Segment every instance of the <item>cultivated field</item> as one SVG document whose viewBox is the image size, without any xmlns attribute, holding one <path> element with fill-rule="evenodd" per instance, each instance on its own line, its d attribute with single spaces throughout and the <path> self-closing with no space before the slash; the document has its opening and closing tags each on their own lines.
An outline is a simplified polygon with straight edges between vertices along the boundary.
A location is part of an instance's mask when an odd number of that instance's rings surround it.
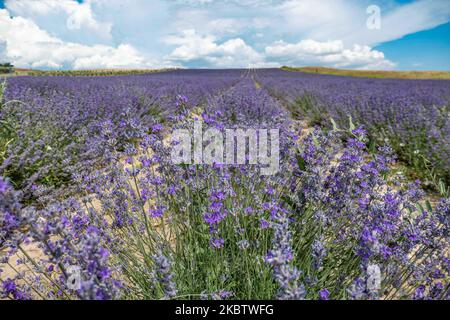
<svg viewBox="0 0 450 320">
<path fill-rule="evenodd" d="M 414 299 L 450 299 L 449 235 L 450 201 L 449 194 L 450 170 L 450 80 L 375 79 L 315 74 L 274 69 L 244 70 L 176 70 L 138 74 L 134 72 L 113 76 L 88 72 L 6 78 L 0 94 L 0 297 L 6 299 Z M 253 142 L 258 145 L 257 161 L 248 154 L 239 161 L 239 147 L 231 139 L 233 163 L 217 161 L 227 149 L 209 133 L 221 134 L 228 129 L 255 130 L 256 138 L 243 144 L 250 150 Z M 195 146 L 183 163 L 174 162 L 174 149 L 180 147 L 183 135 Z M 279 167 L 273 174 L 262 174 L 273 162 L 277 158 Z M 199 144 L 195 137 L 200 122 L 204 133 Z M 448 74 L 434 73 L 428 77 L 448 78 Z M 361 73 L 365 78 L 379 73 Z M 211 160 L 205 160 L 212 145 Z M 203 154 L 198 159 L 198 147 Z"/>
<path fill-rule="evenodd" d="M 127 75 L 148 74 L 158 72 L 169 71 L 173 69 L 107 69 L 85 70 L 61 70 L 51 71 L 30 69 L 26 69 L 14 68 L 12 73 L 4 73 L 0 72 L 0 76 L 60 76 L 120 76 Z"/>
<path fill-rule="evenodd" d="M 450 79 L 450 71 L 382 71 L 360 70 L 350 70 L 329 68 L 319 67 L 303 67 L 299 68 L 289 67 L 284 67 L 281 69 L 288 71 L 295 71 L 308 73 L 325 74 L 344 76 L 376 78 L 420 79 Z"/>
</svg>

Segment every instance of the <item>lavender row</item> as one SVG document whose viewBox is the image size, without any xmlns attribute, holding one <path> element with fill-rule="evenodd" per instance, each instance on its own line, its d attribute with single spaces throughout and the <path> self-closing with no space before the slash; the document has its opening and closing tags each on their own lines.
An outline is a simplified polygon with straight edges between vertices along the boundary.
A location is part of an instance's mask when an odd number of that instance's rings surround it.
<svg viewBox="0 0 450 320">
<path fill-rule="evenodd" d="M 117 148 L 139 135 L 137 123 L 139 122 L 143 130 L 149 131 L 154 124 L 164 121 L 172 112 L 181 96 L 189 97 L 190 108 L 205 103 L 207 97 L 226 89 L 238 80 L 240 73 L 235 71 L 198 73 L 174 71 L 165 73 L 135 76 L 101 77 L 18 77 L 7 80 L 4 98 L 4 105 L 0 111 L 0 118 L 8 125 L 4 127 L 4 143 L 0 168 L 2 174 L 9 177 L 16 187 L 21 189 L 31 197 L 64 185 L 69 185 L 74 173 L 78 173 L 87 168 L 98 166 L 105 161 L 102 156 L 107 146 L 100 139 L 106 127 L 118 133 L 118 139 L 114 142 Z"/>
<path fill-rule="evenodd" d="M 432 174 L 436 175 L 448 184 L 450 177 L 450 119 L 449 115 L 450 93 L 450 81 L 444 80 L 411 80 L 358 78 L 310 74 L 277 70 L 260 71 L 260 80 L 272 93 L 291 107 L 293 112 L 309 119 L 312 124 L 331 126 L 330 118 L 334 119 L 341 127 L 348 127 L 350 115 L 354 123 L 364 125 L 368 131 L 371 139 L 378 142 L 386 140 L 396 151 L 402 160 L 420 171 L 427 171 L 432 170 Z"/>
</svg>

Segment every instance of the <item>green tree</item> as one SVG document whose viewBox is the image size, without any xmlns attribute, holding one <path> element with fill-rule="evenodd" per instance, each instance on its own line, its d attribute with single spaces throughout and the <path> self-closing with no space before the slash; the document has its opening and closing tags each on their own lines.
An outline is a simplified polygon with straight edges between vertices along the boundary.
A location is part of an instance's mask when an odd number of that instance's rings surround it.
<svg viewBox="0 0 450 320">
<path fill-rule="evenodd" d="M 0 73 L 10 73 L 14 72 L 14 67 L 12 63 L 8 62 L 4 63 L 0 63 Z"/>
</svg>

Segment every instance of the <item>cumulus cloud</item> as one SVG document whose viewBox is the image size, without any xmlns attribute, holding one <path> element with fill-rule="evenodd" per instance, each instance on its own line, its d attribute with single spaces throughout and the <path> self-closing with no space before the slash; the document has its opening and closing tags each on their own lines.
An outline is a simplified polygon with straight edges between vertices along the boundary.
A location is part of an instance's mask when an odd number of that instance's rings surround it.
<svg viewBox="0 0 450 320">
<path fill-rule="evenodd" d="M 94 13 L 91 5 L 92 1 L 88 0 L 82 3 L 72 0 L 47 0 L 43 1 L 27 0 L 19 1 L 6 1 L 6 7 L 11 14 L 15 16 L 19 16 L 30 20 L 37 24 L 38 26 L 47 30 L 51 30 L 53 35 L 63 38 L 68 41 L 81 40 L 93 42 L 102 42 L 106 43 L 112 39 L 111 31 L 112 29 L 112 22 L 106 21 L 99 21 Z"/>
<path fill-rule="evenodd" d="M 58 38 L 51 35 L 46 31 L 39 28 L 33 21 L 20 17 L 10 17 L 7 10 L 0 9 L 0 43 L 2 43 L 2 56 L 7 59 L 12 61 L 15 65 L 22 67 L 41 68 L 72 68 L 76 69 L 93 68 L 109 68 L 142 67 L 150 66 L 149 62 L 132 46 L 128 44 L 121 44 L 116 47 L 101 45 L 96 45 L 90 46 L 69 42 L 65 42 Z"/>
<path fill-rule="evenodd" d="M 396 64 L 386 59 L 382 52 L 372 49 L 368 46 L 354 45 L 350 48 L 345 48 L 343 42 L 339 40 L 334 41 L 320 42 L 309 39 L 292 44 L 281 41 L 276 42 L 265 49 L 266 54 L 268 58 L 275 58 L 279 61 L 285 64 L 296 65 L 319 65 L 337 67 L 347 67 L 365 69 L 393 69 Z"/>
<path fill-rule="evenodd" d="M 304 55 L 316 55 L 335 54 L 341 52 L 343 49 L 343 45 L 342 41 L 336 40 L 337 41 L 319 42 L 310 39 L 306 40 L 303 40 L 295 44 L 287 43 L 281 40 L 277 42 L 273 45 L 266 48 L 266 52 L 269 56 L 278 57 L 290 57 Z"/>
<path fill-rule="evenodd" d="M 181 35 L 175 36 L 166 36 L 165 43 L 178 46 L 167 56 L 168 60 L 179 62 L 186 62 L 200 60 L 208 65 L 218 67 L 246 67 L 259 65 L 264 63 L 262 55 L 257 52 L 250 46 L 246 44 L 244 40 L 237 38 L 231 39 L 222 43 L 217 43 L 214 36 L 203 36 L 198 34 L 194 29 L 184 31 Z"/>
</svg>

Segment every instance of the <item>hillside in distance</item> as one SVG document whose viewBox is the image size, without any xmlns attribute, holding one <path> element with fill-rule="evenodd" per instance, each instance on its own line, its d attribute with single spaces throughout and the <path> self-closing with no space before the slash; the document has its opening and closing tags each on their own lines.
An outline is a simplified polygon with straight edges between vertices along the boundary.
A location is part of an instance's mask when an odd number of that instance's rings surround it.
<svg viewBox="0 0 450 320">
<path fill-rule="evenodd" d="M 373 78 L 387 78 L 410 79 L 450 79 L 450 71 L 385 71 L 363 70 L 339 69 L 335 68 L 319 67 L 312 66 L 308 67 L 291 67 L 285 66 L 281 69 L 288 71 L 302 72 L 309 73 L 326 74 L 342 76 L 364 77 Z"/>
</svg>

